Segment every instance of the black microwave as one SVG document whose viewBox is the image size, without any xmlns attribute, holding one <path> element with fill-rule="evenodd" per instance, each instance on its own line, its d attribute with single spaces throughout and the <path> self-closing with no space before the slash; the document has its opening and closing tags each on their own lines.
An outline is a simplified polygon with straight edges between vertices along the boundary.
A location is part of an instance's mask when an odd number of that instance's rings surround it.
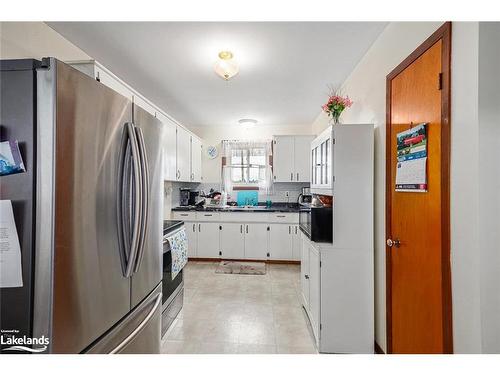
<svg viewBox="0 0 500 375">
<path fill-rule="evenodd" d="M 299 225 L 301 230 L 311 241 L 316 242 L 333 243 L 333 212 L 332 207 L 311 207 L 301 206 L 299 214 Z"/>
</svg>

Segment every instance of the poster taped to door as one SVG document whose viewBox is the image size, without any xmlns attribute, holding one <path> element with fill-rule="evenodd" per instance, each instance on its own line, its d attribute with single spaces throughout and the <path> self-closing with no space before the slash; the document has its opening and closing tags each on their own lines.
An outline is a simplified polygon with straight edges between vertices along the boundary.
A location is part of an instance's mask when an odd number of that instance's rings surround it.
<svg viewBox="0 0 500 375">
<path fill-rule="evenodd" d="M 423 123 L 403 132 L 397 133 L 397 156 L 396 175 L 395 190 L 399 192 L 427 192 L 427 176 L 426 172 L 427 158 L 427 123 Z"/>
<path fill-rule="evenodd" d="M 12 204 L 10 200 L 0 200 L 0 288 L 23 287 L 22 276 L 22 270 L 20 246 L 19 240 L 13 214 Z"/>
</svg>

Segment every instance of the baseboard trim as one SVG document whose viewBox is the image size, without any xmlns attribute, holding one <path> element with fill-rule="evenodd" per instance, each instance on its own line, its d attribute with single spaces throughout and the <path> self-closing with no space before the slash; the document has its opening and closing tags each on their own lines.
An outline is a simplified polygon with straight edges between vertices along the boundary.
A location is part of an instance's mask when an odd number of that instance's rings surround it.
<svg viewBox="0 0 500 375">
<path fill-rule="evenodd" d="M 375 354 L 385 354 L 385 353 L 382 349 L 375 340 L 374 344 L 375 350 Z"/>
<path fill-rule="evenodd" d="M 263 262 L 267 264 L 285 264 L 300 265 L 300 261 L 290 260 L 266 260 L 244 259 L 225 259 L 209 258 L 205 258 L 191 257 L 187 259 L 190 261 L 210 262 L 219 261 L 225 260 L 223 261 L 230 261 L 251 262 Z"/>
</svg>

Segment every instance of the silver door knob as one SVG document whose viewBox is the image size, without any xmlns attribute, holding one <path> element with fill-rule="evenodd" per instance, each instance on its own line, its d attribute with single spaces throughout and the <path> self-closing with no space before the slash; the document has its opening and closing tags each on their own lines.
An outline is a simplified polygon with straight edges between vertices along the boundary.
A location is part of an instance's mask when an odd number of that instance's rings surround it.
<svg viewBox="0 0 500 375">
<path fill-rule="evenodd" d="M 387 239 L 386 243 L 388 247 L 394 247 L 399 248 L 401 244 L 399 239 L 393 239 L 395 240 L 389 239 Z"/>
</svg>

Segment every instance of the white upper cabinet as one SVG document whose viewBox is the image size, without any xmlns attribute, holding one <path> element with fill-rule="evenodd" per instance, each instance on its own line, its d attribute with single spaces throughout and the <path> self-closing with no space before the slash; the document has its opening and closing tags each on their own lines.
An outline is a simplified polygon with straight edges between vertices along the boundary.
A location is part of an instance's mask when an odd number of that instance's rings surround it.
<svg viewBox="0 0 500 375">
<path fill-rule="evenodd" d="M 294 140 L 292 136 L 275 136 L 273 144 L 273 166 L 274 182 L 290 182 L 294 180 L 294 161 L 293 157 L 294 149 Z"/>
<path fill-rule="evenodd" d="M 312 141 L 310 149 L 311 189 L 317 189 L 315 193 L 331 195 L 332 193 L 333 182 L 332 167 L 333 162 L 332 155 L 332 147 L 334 143 L 332 127 L 329 127 Z"/>
<path fill-rule="evenodd" d="M 191 165 L 190 161 L 191 153 L 191 136 L 189 132 L 181 126 L 177 126 L 177 136 L 176 134 L 177 143 L 176 154 L 177 164 L 176 181 L 189 182 L 191 181 Z"/>
<path fill-rule="evenodd" d="M 310 182 L 310 146 L 313 136 L 275 136 L 273 144 L 273 173 L 275 182 Z"/>
<path fill-rule="evenodd" d="M 310 182 L 310 153 L 311 143 L 314 137 L 312 136 L 294 136 L 294 177 L 296 182 Z"/>
<path fill-rule="evenodd" d="M 164 153 L 163 161 L 164 165 L 164 180 L 172 181 L 193 182 L 201 182 L 202 178 L 202 141 L 180 125 L 174 120 L 167 116 L 164 111 L 157 107 L 146 98 L 131 87 L 99 63 L 93 60 L 86 61 L 68 62 L 72 67 L 93 78 L 132 101 L 132 102 L 160 120 L 165 126 L 163 145 Z"/>
<path fill-rule="evenodd" d="M 156 117 L 163 123 L 164 129 L 163 152 L 163 180 L 176 181 L 177 165 L 176 167 L 177 150 L 176 135 L 177 125 L 161 112 L 156 112 Z"/>
<path fill-rule="evenodd" d="M 154 106 L 152 105 L 140 95 L 138 94 L 134 94 L 133 97 L 133 102 L 140 107 L 149 113 L 154 116 L 156 115 L 156 110 Z"/>
<path fill-rule="evenodd" d="M 133 99 L 133 90 L 127 85 L 117 77 L 103 67 L 97 64 L 93 61 L 87 61 L 85 62 L 80 62 L 70 63 L 71 66 L 80 71 L 90 76 L 106 86 L 112 89 L 123 96 L 132 101 Z"/>
<path fill-rule="evenodd" d="M 202 141 L 195 136 L 191 136 L 191 181 L 196 182 L 202 182 Z"/>
</svg>

